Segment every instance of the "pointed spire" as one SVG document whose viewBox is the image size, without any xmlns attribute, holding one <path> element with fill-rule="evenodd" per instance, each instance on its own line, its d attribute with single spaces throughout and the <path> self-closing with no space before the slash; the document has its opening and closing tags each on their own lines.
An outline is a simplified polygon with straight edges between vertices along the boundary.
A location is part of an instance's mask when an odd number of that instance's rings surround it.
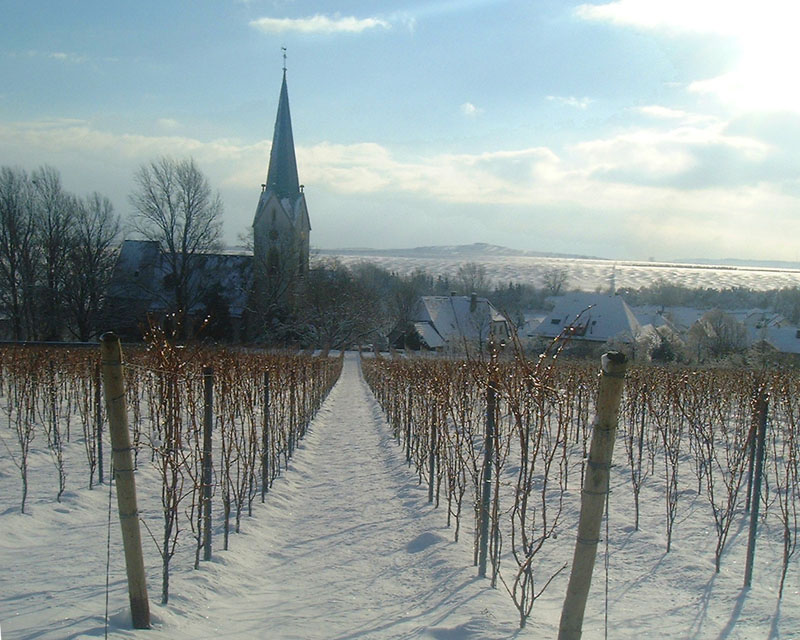
<svg viewBox="0 0 800 640">
<path fill-rule="evenodd" d="M 284 65 L 282 83 L 271 151 L 266 185 L 266 189 L 274 191 L 280 198 L 296 196 L 300 193 L 289 105 L 286 77 L 286 57 L 285 48 L 283 48 Z"/>
</svg>

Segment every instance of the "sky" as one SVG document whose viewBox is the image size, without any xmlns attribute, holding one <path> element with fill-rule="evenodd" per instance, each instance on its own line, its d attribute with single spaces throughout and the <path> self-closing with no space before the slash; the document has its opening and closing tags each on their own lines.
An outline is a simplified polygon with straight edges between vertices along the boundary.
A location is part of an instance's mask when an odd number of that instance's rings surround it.
<svg viewBox="0 0 800 640">
<path fill-rule="evenodd" d="M 266 173 L 286 48 L 287 79 L 300 180 L 304 185 L 312 227 L 311 245 L 321 249 L 353 247 L 394 248 L 486 242 L 521 249 L 640 260 L 741 258 L 800 261 L 800 89 L 795 68 L 800 57 L 800 4 L 775 0 L 630 0 L 575 2 L 567 0 L 420 0 L 372 2 L 352 0 L 222 0 L 113 2 L 86 0 L 5 0 L 0 25 L 0 165 L 32 170 L 46 163 L 59 171 L 66 189 L 79 195 L 97 191 L 109 197 L 124 221 L 133 213 L 129 200 L 136 168 L 161 156 L 193 158 L 223 199 L 225 241 L 232 245 L 249 230 Z"/>
</svg>

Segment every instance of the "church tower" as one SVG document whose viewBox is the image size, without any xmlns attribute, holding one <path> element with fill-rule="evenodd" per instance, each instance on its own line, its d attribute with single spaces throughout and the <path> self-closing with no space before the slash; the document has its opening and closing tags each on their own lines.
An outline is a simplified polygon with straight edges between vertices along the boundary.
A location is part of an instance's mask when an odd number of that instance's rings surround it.
<svg viewBox="0 0 800 640">
<path fill-rule="evenodd" d="M 286 77 L 285 54 L 283 76 L 266 181 L 262 186 L 253 224 L 255 294 L 257 298 L 257 306 L 263 313 L 278 307 L 284 307 L 301 292 L 308 269 L 310 224 L 303 187 L 299 182 L 293 138 Z"/>
</svg>

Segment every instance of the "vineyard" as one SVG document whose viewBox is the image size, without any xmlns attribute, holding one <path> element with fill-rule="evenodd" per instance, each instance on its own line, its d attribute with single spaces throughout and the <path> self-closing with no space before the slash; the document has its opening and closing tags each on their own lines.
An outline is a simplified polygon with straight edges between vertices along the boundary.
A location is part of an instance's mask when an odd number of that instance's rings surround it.
<svg viewBox="0 0 800 640">
<path fill-rule="evenodd" d="M 203 529 L 202 489 L 210 486 L 223 513 L 223 549 L 229 549 L 231 533 L 239 533 L 243 515 L 252 513 L 254 500 L 264 500 L 274 480 L 285 469 L 312 419 L 341 372 L 341 358 L 283 355 L 228 350 L 176 347 L 157 334 L 148 348 L 133 348 L 126 354 L 125 384 L 135 468 L 147 468 L 160 485 L 161 522 L 143 520 L 150 537 L 156 543 L 162 566 L 161 601 L 168 603 L 170 566 L 178 546 L 192 545 L 195 569 L 199 565 L 203 546 L 211 543 Z M 0 398 L 2 402 L 4 466 L 14 463 L 20 482 L 18 510 L 25 513 L 29 491 L 28 466 L 34 442 L 46 449 L 52 463 L 51 497 L 59 503 L 69 487 L 91 487 L 108 479 L 111 454 L 104 433 L 104 404 L 102 400 L 99 350 L 11 347 L 0 350 Z M 212 411 L 214 438 L 212 479 L 203 481 L 204 446 L 203 425 L 206 409 Z M 75 454 L 76 449 L 82 450 L 82 464 Z"/>
<path fill-rule="evenodd" d="M 157 335 L 146 348 L 125 348 L 126 401 L 136 473 L 151 598 L 163 602 L 156 619 L 170 638 L 189 620 L 218 620 L 225 592 L 208 577 L 200 579 L 201 590 L 187 596 L 187 575 L 219 576 L 237 569 L 224 589 L 240 594 L 230 607 L 252 592 L 247 619 L 260 620 L 267 601 L 294 602 L 298 595 L 320 589 L 315 598 L 282 616 L 286 625 L 327 604 L 327 580 L 362 581 L 379 594 L 383 578 L 392 583 L 388 599 L 375 606 L 377 631 L 389 615 L 407 623 L 403 601 L 389 613 L 407 558 L 422 560 L 450 539 L 449 556 L 474 579 L 476 564 L 487 576 L 469 588 L 492 585 L 504 605 L 492 605 L 498 621 L 485 620 L 474 594 L 455 601 L 464 586 L 443 581 L 449 611 L 467 611 L 466 629 L 481 630 L 451 637 L 499 637 L 496 630 L 522 626 L 549 637 L 561 606 L 568 577 L 598 388 L 598 364 L 570 363 L 548 355 L 532 362 L 506 354 L 487 360 L 364 356 L 360 359 L 173 346 Z M 758 513 L 753 597 L 761 598 L 754 629 L 780 628 L 780 602 L 790 610 L 798 600 L 797 543 L 799 375 L 794 372 L 631 367 L 625 377 L 605 520 L 592 589 L 594 630 L 603 608 L 616 626 L 608 637 L 639 637 L 639 629 L 664 626 L 664 637 L 708 637 L 702 624 L 710 609 L 721 610 L 728 622 L 712 621 L 728 638 L 749 637 L 730 633 L 747 602 L 730 595 L 710 605 L 720 584 L 744 581 L 750 514 Z M 60 584 L 72 618 L 48 637 L 65 637 L 96 622 L 107 551 L 119 555 L 118 524 L 111 526 L 110 455 L 98 349 L 6 347 L 0 349 L 0 452 L 5 559 L 37 539 L 57 541 L 52 553 L 86 557 L 95 575 L 73 587 L 75 562 L 32 564 L 24 604 L 15 604 L 16 586 L 8 575 L 2 576 L 0 624 L 7 633 L 3 612 L 14 610 L 21 629 L 33 629 Z M 294 462 L 311 425 L 345 364 L 349 381 L 335 401 L 354 413 L 324 415 L 302 466 Z M 261 539 L 248 535 L 267 526 L 256 511 L 271 503 L 270 518 L 298 517 L 293 529 Z M 642 620 L 641 603 L 660 598 L 676 603 L 665 620 Z M 409 519 L 427 524 L 426 507 L 439 525 L 409 540 L 393 537 Z M 335 561 L 334 539 L 345 550 L 358 548 L 358 579 Z M 393 483 L 404 476 L 416 492 L 378 483 L 374 474 L 397 457 Z M 305 566 L 306 550 L 296 539 L 319 541 L 321 551 L 307 556 L 311 567 L 294 588 L 291 566 Z M 325 624 L 313 616 L 300 637 L 327 637 Z M 381 508 L 387 529 L 361 520 L 361 512 Z M 210 412 L 213 429 L 212 453 L 204 455 L 203 430 Z M 435 587 L 412 582 L 404 598 L 418 592 L 428 603 Z M 104 591 L 123 592 L 124 578 L 117 567 Z M 677 590 L 687 591 L 691 615 L 678 606 Z M 429 556 L 432 579 L 440 580 L 439 557 Z M 673 586 L 647 584 L 663 571 Z M 212 492 L 211 514 L 204 513 L 204 490 Z M 213 516 L 213 555 L 205 517 Z M 211 477 L 204 477 L 203 460 L 212 460 Z M 368 435 L 387 428 L 385 441 Z M 118 634 L 128 623 L 111 619 Z M 760 492 L 752 481 L 761 468 Z M 181 575 L 176 593 L 169 578 Z M 259 569 L 266 561 L 276 575 Z M 333 597 L 327 609 L 341 608 Z M 85 511 L 86 523 L 74 522 Z"/>
<path fill-rule="evenodd" d="M 564 558 L 563 547 L 574 545 L 574 536 L 558 536 L 575 525 L 575 499 L 583 483 L 598 379 L 598 366 L 560 362 L 546 356 L 533 363 L 520 359 L 486 362 L 460 360 L 379 358 L 363 360 L 364 375 L 383 408 L 395 436 L 433 504 L 441 509 L 457 540 L 466 521 L 473 536 L 473 563 L 479 565 L 482 524 L 488 533 L 489 578 L 511 596 L 523 627 L 534 612 L 534 603 L 568 565 L 553 558 Z M 686 520 L 701 518 L 714 542 L 713 573 L 727 562 L 744 565 L 744 557 L 729 558 L 725 552 L 731 532 L 746 525 L 753 495 L 759 500 L 759 520 L 764 544 L 779 544 L 782 550 L 776 597 L 781 599 L 790 569 L 796 574 L 797 506 L 800 495 L 797 442 L 800 413 L 800 376 L 795 372 L 769 371 L 691 370 L 639 367 L 628 370 L 621 407 L 610 502 L 612 511 L 625 500 L 631 521 L 616 524 L 638 532 L 644 486 L 649 504 L 658 503 L 661 516 L 646 523 L 662 529 L 665 555 L 669 553 Z M 763 484 L 759 495 L 752 487 L 758 426 L 765 424 Z M 482 482 L 486 451 L 491 451 L 493 472 L 491 487 Z M 487 413 L 493 413 L 491 441 L 486 438 Z M 490 501 L 490 509 L 481 510 L 483 500 Z M 482 513 L 488 513 L 489 522 L 482 522 Z"/>
</svg>

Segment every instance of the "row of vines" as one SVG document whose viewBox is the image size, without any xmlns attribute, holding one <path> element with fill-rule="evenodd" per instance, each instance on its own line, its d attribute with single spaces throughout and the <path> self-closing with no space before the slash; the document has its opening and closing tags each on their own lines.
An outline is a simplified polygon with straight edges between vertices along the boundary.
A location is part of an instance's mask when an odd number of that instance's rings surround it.
<svg viewBox="0 0 800 640">
<path fill-rule="evenodd" d="M 536 600 L 566 565 L 557 565 L 546 550 L 556 543 L 574 544 L 574 536 L 558 537 L 559 531 L 574 523 L 562 523 L 566 497 L 581 491 L 598 382 L 598 366 L 560 361 L 546 355 L 536 361 L 493 359 L 487 362 L 439 359 L 364 358 L 363 372 L 421 483 L 427 483 L 431 502 L 446 509 L 447 522 L 458 539 L 466 516 L 474 533 L 474 564 L 478 563 L 485 450 L 491 451 L 493 469 L 488 543 L 492 584 L 502 583 L 512 598 L 524 627 Z M 768 405 L 764 486 L 760 495 L 761 518 L 779 522 L 783 541 L 783 566 L 780 593 L 796 546 L 800 489 L 798 459 L 800 408 L 800 374 L 794 371 L 700 370 L 637 367 L 627 373 L 620 413 L 615 472 L 626 477 L 630 490 L 613 498 L 633 501 L 633 528 L 639 529 L 639 495 L 644 484 L 660 493 L 667 553 L 671 546 L 687 487 L 706 504 L 710 530 L 716 533 L 715 564 L 719 571 L 732 523 L 749 509 L 756 427 Z M 487 397 L 495 396 L 492 441 L 486 443 Z"/>
<path fill-rule="evenodd" d="M 224 548 L 228 549 L 230 533 L 239 531 L 243 515 L 252 513 L 253 502 L 264 497 L 289 460 L 317 410 L 341 372 L 341 359 L 300 354 L 286 354 L 174 346 L 160 334 L 152 336 L 149 346 L 125 351 L 125 379 L 128 413 L 136 468 L 153 471 L 147 478 L 160 479 L 161 529 L 147 528 L 162 557 L 162 602 L 168 601 L 170 564 L 178 545 L 193 544 L 195 569 L 200 564 L 200 552 L 206 542 L 203 527 L 203 435 L 204 413 L 209 397 L 204 394 L 204 381 L 213 375 L 213 468 L 211 485 L 216 504 L 220 504 Z M 33 442 L 48 450 L 54 470 L 53 496 L 60 502 L 69 485 L 92 487 L 104 480 L 103 460 L 111 461 L 104 425 L 104 406 L 101 399 L 99 350 L 9 346 L 0 349 L 0 414 L 3 448 L 18 470 L 21 483 L 19 507 L 24 513 L 29 490 L 28 463 Z M 67 465 L 66 449 L 81 446 L 85 465 Z"/>
</svg>

